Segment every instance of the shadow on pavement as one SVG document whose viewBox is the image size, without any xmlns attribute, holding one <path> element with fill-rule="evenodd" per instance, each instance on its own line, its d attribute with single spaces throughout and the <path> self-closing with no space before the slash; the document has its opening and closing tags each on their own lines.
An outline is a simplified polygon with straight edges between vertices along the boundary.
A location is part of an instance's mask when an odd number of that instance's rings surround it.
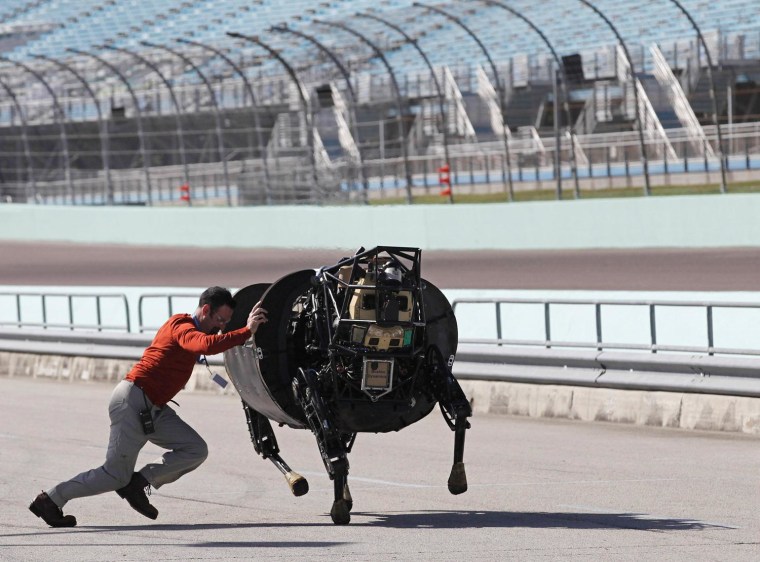
<svg viewBox="0 0 760 562">
<path fill-rule="evenodd" d="M 393 528 L 480 528 L 493 527 L 516 528 L 614 529 L 675 531 L 714 529 L 733 529 L 733 527 L 711 524 L 694 520 L 673 518 L 655 518 L 645 514 L 629 513 L 526 512 L 473 511 L 435 511 L 431 512 L 396 513 L 392 514 L 353 512 L 352 524 Z M 356 522 L 356 518 L 361 516 L 376 518 L 374 521 Z"/>
</svg>

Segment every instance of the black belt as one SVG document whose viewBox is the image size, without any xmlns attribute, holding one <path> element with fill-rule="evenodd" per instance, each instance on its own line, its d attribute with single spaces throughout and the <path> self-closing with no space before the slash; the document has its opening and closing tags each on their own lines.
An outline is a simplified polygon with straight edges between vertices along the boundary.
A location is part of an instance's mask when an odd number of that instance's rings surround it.
<svg viewBox="0 0 760 562">
<path fill-rule="evenodd" d="M 140 385 L 137 381 L 130 381 L 135 386 L 143 392 L 144 397 L 146 397 L 150 399 L 145 391 Z M 156 409 L 161 410 L 163 407 L 163 405 L 161 406 L 156 405 L 151 399 L 151 402 Z M 168 401 L 172 403 L 179 407 L 179 405 L 174 399 Z"/>
</svg>

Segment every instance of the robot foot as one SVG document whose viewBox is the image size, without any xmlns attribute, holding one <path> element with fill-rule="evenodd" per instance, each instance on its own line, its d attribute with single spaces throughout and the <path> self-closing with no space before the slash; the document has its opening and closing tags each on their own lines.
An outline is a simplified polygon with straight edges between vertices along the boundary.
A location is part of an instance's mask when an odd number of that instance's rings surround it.
<svg viewBox="0 0 760 562">
<path fill-rule="evenodd" d="M 339 525 L 344 525 L 350 523 L 350 509 L 345 499 L 340 499 L 334 501 L 330 514 L 334 524 Z"/>
<path fill-rule="evenodd" d="M 284 474 L 293 495 L 297 497 L 305 495 L 309 490 L 308 481 L 301 475 L 293 471 L 290 471 Z"/>
<path fill-rule="evenodd" d="M 464 463 L 462 462 L 454 462 L 448 481 L 448 488 L 451 494 L 456 495 L 463 493 L 467 490 L 467 482 Z"/>
</svg>

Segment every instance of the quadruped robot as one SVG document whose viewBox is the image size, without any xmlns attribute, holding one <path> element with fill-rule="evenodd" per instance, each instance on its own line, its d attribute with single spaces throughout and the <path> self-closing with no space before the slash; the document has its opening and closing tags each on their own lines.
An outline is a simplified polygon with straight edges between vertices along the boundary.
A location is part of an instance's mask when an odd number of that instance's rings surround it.
<svg viewBox="0 0 760 562">
<path fill-rule="evenodd" d="M 452 494 L 461 494 L 468 488 L 463 460 L 465 432 L 470 426 L 471 406 L 451 370 L 458 341 L 456 320 L 451 306 L 440 290 L 420 276 L 421 250 L 414 248 L 379 246 L 369 250 L 362 249 L 331 266 L 294 272 L 271 284 L 253 284 L 234 294 L 237 304 L 227 331 L 242 327 L 253 305 L 261 299 L 269 320 L 259 328 L 253 340 L 223 353 L 226 369 L 240 395 L 255 451 L 265 459 L 270 459 L 285 476 L 293 495 L 300 496 L 308 493 L 308 480 L 292 470 L 281 457 L 270 420 L 293 428 L 312 430 L 329 477 L 334 481 L 334 500 L 330 513 L 334 524 L 349 524 L 353 501 L 348 487 L 349 455 L 358 433 L 397 431 L 427 416 L 438 402 L 446 423 L 454 432 L 454 459 L 447 487 Z"/>
</svg>

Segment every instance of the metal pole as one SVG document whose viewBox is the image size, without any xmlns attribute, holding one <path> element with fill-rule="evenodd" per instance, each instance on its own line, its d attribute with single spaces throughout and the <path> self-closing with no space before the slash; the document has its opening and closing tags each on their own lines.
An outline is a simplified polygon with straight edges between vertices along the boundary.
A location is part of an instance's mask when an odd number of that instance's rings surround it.
<svg viewBox="0 0 760 562">
<path fill-rule="evenodd" d="M 14 92 L 6 82 L 0 79 L 0 86 L 4 89 L 11 99 L 19 115 L 21 123 L 21 138 L 27 164 L 27 169 L 28 181 L 31 185 L 31 197 L 27 187 L 27 202 L 33 198 L 36 203 L 37 195 L 36 186 L 35 182 L 33 162 L 28 138 L 27 123 L 23 110 Z"/>
<path fill-rule="evenodd" d="M 574 126 L 569 106 L 569 93 L 567 85 L 567 78 L 564 66 L 552 44 L 541 30 L 531 20 L 515 9 L 496 0 L 479 0 L 488 5 L 502 8 L 523 21 L 537 33 L 550 51 L 560 73 L 560 84 L 562 88 L 564 109 L 568 123 L 571 144 L 570 151 L 570 158 L 571 170 L 574 181 L 574 194 L 576 198 L 580 198 L 580 193 L 575 154 L 575 139 Z"/>
<path fill-rule="evenodd" d="M 650 195 L 651 191 L 647 153 L 643 130 L 643 122 L 638 93 L 637 80 L 633 61 L 625 42 L 620 34 L 609 18 L 588 0 L 578 0 L 583 4 L 591 9 L 602 18 L 615 35 L 622 48 L 630 69 L 633 88 L 634 101 L 636 108 L 636 113 L 637 125 L 645 184 L 645 195 Z"/>
<path fill-rule="evenodd" d="M 368 183 L 357 125 L 357 119 L 355 111 L 357 99 L 350 77 L 350 73 L 334 53 L 322 43 L 312 36 L 301 31 L 290 28 L 285 25 L 271 27 L 270 31 L 293 34 L 310 42 L 327 55 L 338 68 L 343 78 L 351 98 L 351 103 L 349 107 L 349 112 L 350 128 L 355 141 L 358 153 L 360 173 L 364 190 L 364 201 L 368 204 Z"/>
<path fill-rule="evenodd" d="M 139 54 L 121 47 L 117 47 L 112 45 L 102 45 L 103 48 L 124 53 L 134 58 L 149 68 L 156 73 L 167 88 L 170 94 L 175 110 L 176 129 L 178 141 L 179 152 L 184 175 L 185 184 L 190 190 L 190 184 L 189 169 L 185 152 L 184 138 L 181 120 L 181 109 L 170 82 L 158 68 L 155 64 Z M 188 197 L 188 205 L 192 205 L 191 197 Z"/>
<path fill-rule="evenodd" d="M 99 134 L 101 146 L 101 159 L 106 179 L 106 200 L 108 204 L 114 204 L 114 193 L 108 155 L 109 153 L 109 142 L 107 122 L 104 120 L 97 96 L 84 77 L 71 66 L 61 61 L 45 55 L 32 54 L 31 56 L 35 58 L 48 61 L 69 72 L 82 84 L 95 105 L 98 117 Z"/>
<path fill-rule="evenodd" d="M 726 166 L 721 129 L 718 117 L 718 109 L 717 105 L 715 84 L 713 74 L 713 65 L 711 56 L 708 47 L 699 27 L 691 15 L 678 0 L 669 0 L 686 16 L 696 32 L 699 40 L 705 52 L 708 64 L 707 71 L 710 87 L 709 89 L 712 107 L 712 115 L 714 124 L 716 128 L 718 140 L 718 151 L 720 160 L 721 180 L 721 193 L 727 193 Z"/>
<path fill-rule="evenodd" d="M 555 142 L 555 148 L 554 169 L 556 185 L 556 199 L 561 201 L 562 197 L 562 187 L 561 150 L 561 139 L 559 121 L 559 103 L 558 80 L 558 70 L 554 68 L 553 62 L 551 63 L 552 89 L 554 99 L 553 108 L 553 123 Z M 535 180 L 539 181 L 538 176 Z"/>
<path fill-rule="evenodd" d="M 421 48 L 418 43 L 417 39 L 411 37 L 399 26 L 383 18 L 373 14 L 365 13 L 356 13 L 355 16 L 371 19 L 383 24 L 399 33 L 419 53 L 430 72 L 436 89 L 439 103 L 439 109 L 442 123 L 443 139 L 446 166 L 451 166 L 449 151 L 449 147 L 447 117 L 445 106 L 446 100 L 434 68 L 425 52 Z M 453 194 L 453 190 L 450 185 L 449 194 L 449 202 L 454 204 Z"/>
<path fill-rule="evenodd" d="M 254 124 L 256 131 L 259 152 L 261 156 L 265 175 L 267 204 L 271 203 L 271 184 L 266 147 L 263 141 L 262 128 L 259 117 L 257 100 L 250 82 L 241 68 L 227 55 L 222 50 L 195 40 L 191 40 L 180 38 L 175 40 L 180 43 L 192 45 L 209 51 L 218 56 L 228 64 L 241 78 L 253 104 L 253 112 Z"/>
<path fill-rule="evenodd" d="M 132 99 L 135 110 L 137 130 L 143 168 L 146 184 L 148 204 L 152 205 L 152 194 L 151 179 L 149 169 L 149 161 L 148 152 L 146 146 L 142 120 L 142 114 L 137 97 L 131 85 L 119 68 L 101 57 L 92 53 L 72 48 L 66 48 L 68 52 L 92 58 L 102 64 L 117 76 L 125 85 Z"/>
<path fill-rule="evenodd" d="M 0 56 L 0 61 L 7 62 L 15 66 L 24 70 L 34 76 L 37 80 L 41 82 L 46 90 L 52 98 L 55 110 L 54 113 L 59 126 L 62 148 L 64 164 L 64 174 L 66 183 L 69 190 L 70 199 L 72 204 L 74 203 L 74 190 L 71 173 L 67 134 L 63 123 L 64 117 L 64 112 L 54 91 L 50 85 L 41 74 L 25 64 L 2 56 Z"/>
<path fill-rule="evenodd" d="M 481 50 L 486 58 L 492 71 L 498 92 L 500 109 L 503 129 L 503 139 L 506 161 L 506 175 L 508 199 L 511 202 L 514 198 L 514 191 L 511 170 L 511 159 L 509 143 L 509 133 L 504 104 L 505 102 L 505 90 L 494 62 L 488 50 L 477 35 L 459 18 L 451 13 L 440 8 L 440 7 L 414 2 L 413 6 L 434 12 L 445 17 L 460 27 L 474 40 Z"/>
<path fill-rule="evenodd" d="M 403 112 L 400 89 L 392 68 L 387 59 L 379 48 L 370 40 L 361 33 L 342 23 L 319 20 L 313 20 L 313 23 L 340 28 L 358 38 L 372 49 L 384 65 L 389 75 L 395 93 L 398 116 L 399 138 L 401 146 L 406 179 L 407 204 L 413 204 L 412 191 L 412 177 L 408 155 L 408 149 L 404 132 L 403 116 Z"/>
<path fill-rule="evenodd" d="M 224 150 L 224 144 L 223 129 L 220 109 L 212 86 L 200 69 L 190 58 L 174 49 L 164 45 L 155 44 L 145 41 L 141 41 L 141 45 L 151 48 L 161 49 L 177 57 L 193 69 L 203 82 L 209 93 L 214 111 L 216 132 L 218 143 L 218 153 L 223 169 L 223 173 L 226 189 L 227 206 L 232 206 L 231 197 L 231 189 L 227 161 Z"/>
<path fill-rule="evenodd" d="M 314 137 L 315 133 L 305 89 L 292 66 L 274 49 L 270 46 L 262 41 L 256 36 L 251 36 L 233 32 L 227 32 L 227 35 L 231 37 L 245 40 L 256 44 L 265 50 L 279 62 L 283 66 L 295 85 L 299 95 L 304 113 L 307 129 L 307 145 L 312 171 L 315 193 L 319 196 L 319 178 L 316 165 L 316 160 L 314 152 L 315 142 Z"/>
</svg>

